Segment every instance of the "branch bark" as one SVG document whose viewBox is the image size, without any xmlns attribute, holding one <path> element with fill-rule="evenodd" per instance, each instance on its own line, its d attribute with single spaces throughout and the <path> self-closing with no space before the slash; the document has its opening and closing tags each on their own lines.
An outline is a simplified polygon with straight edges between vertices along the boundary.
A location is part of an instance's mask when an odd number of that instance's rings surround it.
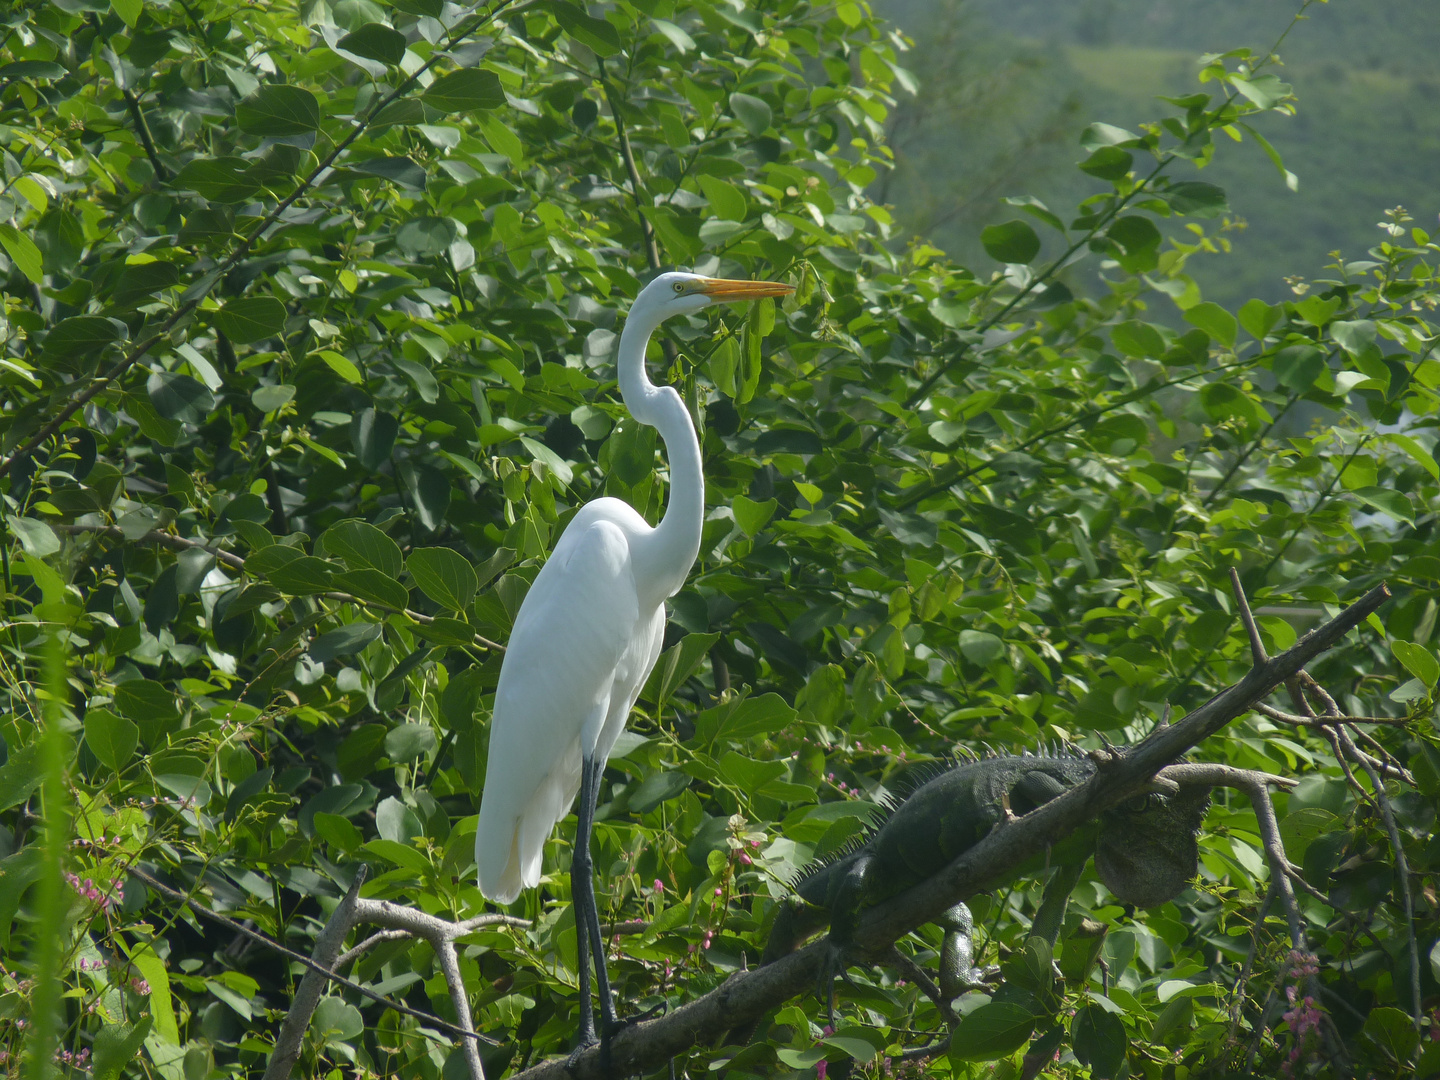
<svg viewBox="0 0 1440 1080">
<path fill-rule="evenodd" d="M 862 951 L 881 957 L 902 934 L 933 920 L 956 903 L 998 884 L 1015 866 L 1036 855 L 1103 810 L 1128 798 L 1164 767 L 1244 713 L 1346 635 L 1389 598 L 1389 589 L 1382 584 L 1275 658 L 1256 663 L 1246 676 L 1176 723 L 1155 729 L 1146 739 L 1099 770 L 1093 779 L 1009 824 L 1000 826 L 939 874 L 863 915 L 854 939 Z M 821 940 L 772 964 L 733 975 L 714 991 L 654 1020 L 640 1022 L 620 1032 L 610 1044 L 612 1072 L 622 1075 L 650 1071 L 693 1046 L 713 1041 L 723 1032 L 753 1024 L 778 1005 L 814 987 L 826 944 Z M 517 1074 L 516 1080 L 604 1080 L 598 1047 L 569 1059 L 549 1060 Z"/>
</svg>

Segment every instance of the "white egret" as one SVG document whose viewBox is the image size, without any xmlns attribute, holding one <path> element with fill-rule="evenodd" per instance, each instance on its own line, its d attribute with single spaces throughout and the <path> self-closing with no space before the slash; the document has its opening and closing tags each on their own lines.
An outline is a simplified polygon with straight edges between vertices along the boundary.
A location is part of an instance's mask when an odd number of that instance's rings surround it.
<svg viewBox="0 0 1440 1080">
<path fill-rule="evenodd" d="M 488 761 L 476 838 L 479 887 L 487 898 L 506 904 L 540 880 L 544 843 L 579 794 L 578 823 L 571 865 L 571 886 L 576 918 L 581 1014 L 579 1046 L 597 1041 L 586 952 L 594 961 L 602 1014 L 601 1038 L 606 1041 L 618 1022 L 604 964 L 604 945 L 593 888 L 590 842 L 599 784 L 609 754 L 661 650 L 666 600 L 680 589 L 698 553 L 704 514 L 704 485 L 699 441 L 684 401 L 672 387 L 651 384 L 643 360 L 653 331 L 666 319 L 719 303 L 787 295 L 794 287 L 774 282 L 727 280 L 675 272 L 658 275 L 634 300 L 620 339 L 616 364 L 621 397 L 634 419 L 658 429 L 669 459 L 670 491 L 666 513 L 654 529 L 624 501 L 607 497 L 588 502 L 573 518 L 521 604 L 502 664 L 491 725 Z"/>
</svg>

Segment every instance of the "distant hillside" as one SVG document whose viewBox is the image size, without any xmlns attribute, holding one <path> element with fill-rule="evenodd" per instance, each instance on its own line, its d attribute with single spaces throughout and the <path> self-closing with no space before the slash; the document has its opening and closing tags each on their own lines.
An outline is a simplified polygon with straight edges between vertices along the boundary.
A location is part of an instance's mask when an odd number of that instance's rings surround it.
<svg viewBox="0 0 1440 1080">
<path fill-rule="evenodd" d="M 1014 214 L 998 200 L 1008 194 L 1033 194 L 1057 207 L 1070 206 L 1097 186 L 1074 170 L 1078 133 L 1093 119 L 1125 126 L 1166 113 L 1155 95 L 1193 92 L 1198 54 L 1244 45 L 1264 50 L 1284 28 L 1294 8 L 1286 4 L 1212 0 L 1171 3 L 1164 0 L 883 0 L 874 6 L 918 42 L 908 59 L 925 83 L 920 98 L 903 104 L 894 129 L 899 165 L 885 192 L 907 223 L 965 261 L 984 265 L 976 240 L 982 225 Z M 1204 178 L 1227 188 L 1235 212 L 1248 226 L 1230 234 L 1236 254 L 1191 265 L 1208 295 L 1222 302 L 1259 294 L 1273 300 L 1283 294 L 1285 274 L 1319 275 L 1332 249 L 1356 258 L 1381 237 L 1375 226 L 1385 208 L 1403 204 L 1423 227 L 1435 232 L 1440 200 L 1440 17 L 1435 0 L 1387 0 L 1384 4 L 1337 0 L 1314 6 L 1281 49 L 1281 77 L 1294 85 L 1301 101 L 1297 117 L 1266 117 L 1261 128 L 1300 179 L 1299 194 L 1288 191 L 1271 163 L 1255 145 L 1225 146 Z"/>
</svg>

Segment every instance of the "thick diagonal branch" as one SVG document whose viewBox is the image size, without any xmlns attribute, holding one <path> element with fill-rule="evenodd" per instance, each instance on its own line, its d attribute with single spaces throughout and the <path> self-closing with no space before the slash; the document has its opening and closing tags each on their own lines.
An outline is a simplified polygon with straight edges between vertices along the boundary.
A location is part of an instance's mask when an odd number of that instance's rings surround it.
<svg viewBox="0 0 1440 1080">
<path fill-rule="evenodd" d="M 996 829 L 939 874 L 863 915 L 854 939 L 861 952 L 882 956 L 902 934 L 933 920 L 956 903 L 995 886 L 1025 860 L 1034 857 L 1103 810 L 1131 796 L 1164 767 L 1250 709 L 1324 651 L 1332 647 L 1390 597 L 1388 589 L 1381 584 L 1334 619 L 1310 632 L 1284 653 L 1258 664 L 1243 678 L 1176 723 L 1158 729 L 1129 752 L 1107 765 L 1090 781 L 1013 822 Z M 610 1045 L 613 1072 L 629 1074 L 657 1069 L 673 1057 L 721 1032 L 756 1022 L 774 1007 L 814 987 L 826 943 L 818 942 L 771 964 L 733 975 L 714 991 L 660 1018 L 635 1024 L 617 1035 Z M 518 1074 L 515 1080 L 601 1080 L 603 1074 L 597 1048 L 567 1061 L 547 1061 Z"/>
</svg>

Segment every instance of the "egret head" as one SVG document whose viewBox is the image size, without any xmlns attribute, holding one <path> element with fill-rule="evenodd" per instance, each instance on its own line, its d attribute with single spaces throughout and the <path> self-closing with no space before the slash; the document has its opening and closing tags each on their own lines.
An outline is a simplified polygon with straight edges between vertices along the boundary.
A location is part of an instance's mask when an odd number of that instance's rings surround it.
<svg viewBox="0 0 1440 1080">
<path fill-rule="evenodd" d="M 735 302 L 767 297 L 782 297 L 794 292 L 794 287 L 786 283 L 715 278 L 682 272 L 667 272 L 657 276 L 640 292 L 631 311 L 632 318 L 639 312 L 652 312 L 662 320 L 678 314 L 692 312 L 717 303 Z"/>
</svg>

